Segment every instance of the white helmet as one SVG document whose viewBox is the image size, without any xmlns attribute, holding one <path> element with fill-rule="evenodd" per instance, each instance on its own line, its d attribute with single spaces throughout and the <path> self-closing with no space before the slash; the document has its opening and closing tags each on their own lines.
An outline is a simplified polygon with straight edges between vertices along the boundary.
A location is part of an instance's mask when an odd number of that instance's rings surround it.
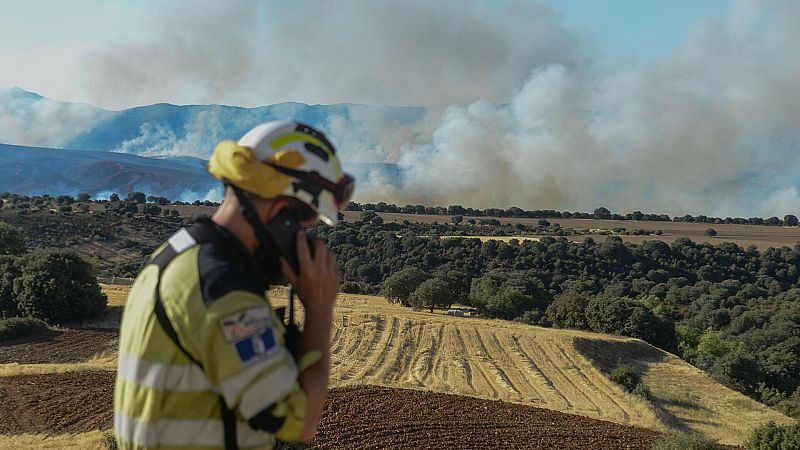
<svg viewBox="0 0 800 450">
<path fill-rule="evenodd" d="M 354 178 L 343 172 L 334 147 L 322 133 L 307 125 L 292 121 L 275 121 L 262 124 L 250 130 L 237 142 L 223 141 L 218 144 L 209 162 L 209 172 L 217 178 L 262 198 L 285 196 L 296 198 L 311 208 L 323 222 L 334 226 L 338 221 L 338 211 L 348 203 L 352 196 L 354 188 Z"/>
</svg>

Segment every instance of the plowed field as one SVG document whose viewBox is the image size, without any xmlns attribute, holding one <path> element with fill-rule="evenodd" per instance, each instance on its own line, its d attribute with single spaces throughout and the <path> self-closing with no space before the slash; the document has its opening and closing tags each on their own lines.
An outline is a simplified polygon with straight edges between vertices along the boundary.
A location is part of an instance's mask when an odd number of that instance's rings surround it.
<svg viewBox="0 0 800 450">
<path fill-rule="evenodd" d="M 29 339 L 7 342 L 0 344 L 0 364 L 16 363 L 21 364 L 72 363 L 86 361 L 97 356 L 110 353 L 116 353 L 118 340 L 118 331 L 112 330 L 64 329 L 66 330 L 52 330 L 42 335 Z"/>
<path fill-rule="evenodd" d="M 625 426 L 547 410 L 504 402 L 410 390 L 370 387 L 332 389 L 327 402 L 318 434 L 310 448 L 323 449 L 439 449 L 443 448 L 566 449 L 648 449 L 657 433 L 641 428 Z M 0 395 L 4 400 L 0 408 L 0 432 L 12 440 L 21 435 L 30 442 L 30 434 L 86 433 L 92 430 L 107 429 L 113 425 L 113 408 L 111 402 L 114 372 L 106 371 L 6 377 L 0 378 Z M 47 444 L 49 439 L 41 436 L 41 444 Z"/>
</svg>

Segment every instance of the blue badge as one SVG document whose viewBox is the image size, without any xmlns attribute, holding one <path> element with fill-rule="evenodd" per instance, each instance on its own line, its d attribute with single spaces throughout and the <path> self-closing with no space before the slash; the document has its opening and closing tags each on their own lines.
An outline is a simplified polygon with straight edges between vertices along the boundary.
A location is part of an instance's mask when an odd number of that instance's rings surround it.
<svg viewBox="0 0 800 450">
<path fill-rule="evenodd" d="M 243 365 L 248 366 L 266 359 L 270 356 L 274 354 L 277 347 L 275 337 L 272 328 L 268 328 L 259 334 L 256 334 L 235 343 L 238 356 Z"/>
</svg>

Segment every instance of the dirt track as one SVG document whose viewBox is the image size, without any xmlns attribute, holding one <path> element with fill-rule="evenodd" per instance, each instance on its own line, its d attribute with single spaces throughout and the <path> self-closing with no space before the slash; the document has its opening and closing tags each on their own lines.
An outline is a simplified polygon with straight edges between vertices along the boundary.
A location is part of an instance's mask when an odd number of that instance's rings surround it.
<svg viewBox="0 0 800 450">
<path fill-rule="evenodd" d="M 442 448 L 617 449 L 647 449 L 657 434 L 649 430 L 599 421 L 583 417 L 503 402 L 409 390 L 374 387 L 332 389 L 323 415 L 324 419 L 312 448 L 327 449 L 377 449 L 400 448 L 435 449 Z M 113 419 L 112 398 L 114 372 L 77 372 L 73 373 L 6 377 L 0 379 L 0 434 L 38 433 L 51 434 L 83 432 L 111 428 Z"/>
<path fill-rule="evenodd" d="M 66 329 L 68 330 L 53 330 L 33 338 L 6 342 L 0 344 L 0 364 L 14 363 L 27 364 L 68 363 L 87 361 L 97 355 L 116 351 L 118 339 L 118 332 L 114 330 Z"/>
</svg>

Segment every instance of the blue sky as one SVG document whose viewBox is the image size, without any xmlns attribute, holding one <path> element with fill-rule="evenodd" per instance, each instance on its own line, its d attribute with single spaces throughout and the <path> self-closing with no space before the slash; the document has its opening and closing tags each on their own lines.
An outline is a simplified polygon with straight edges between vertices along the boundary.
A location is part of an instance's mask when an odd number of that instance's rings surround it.
<svg viewBox="0 0 800 450">
<path fill-rule="evenodd" d="M 632 59 L 645 63 L 651 62 L 665 55 L 683 43 L 690 27 L 697 21 L 722 17 L 731 7 L 731 0 L 551 0 L 551 5 L 563 14 L 564 23 L 568 27 L 587 34 L 596 46 L 600 60 Z"/>
</svg>

